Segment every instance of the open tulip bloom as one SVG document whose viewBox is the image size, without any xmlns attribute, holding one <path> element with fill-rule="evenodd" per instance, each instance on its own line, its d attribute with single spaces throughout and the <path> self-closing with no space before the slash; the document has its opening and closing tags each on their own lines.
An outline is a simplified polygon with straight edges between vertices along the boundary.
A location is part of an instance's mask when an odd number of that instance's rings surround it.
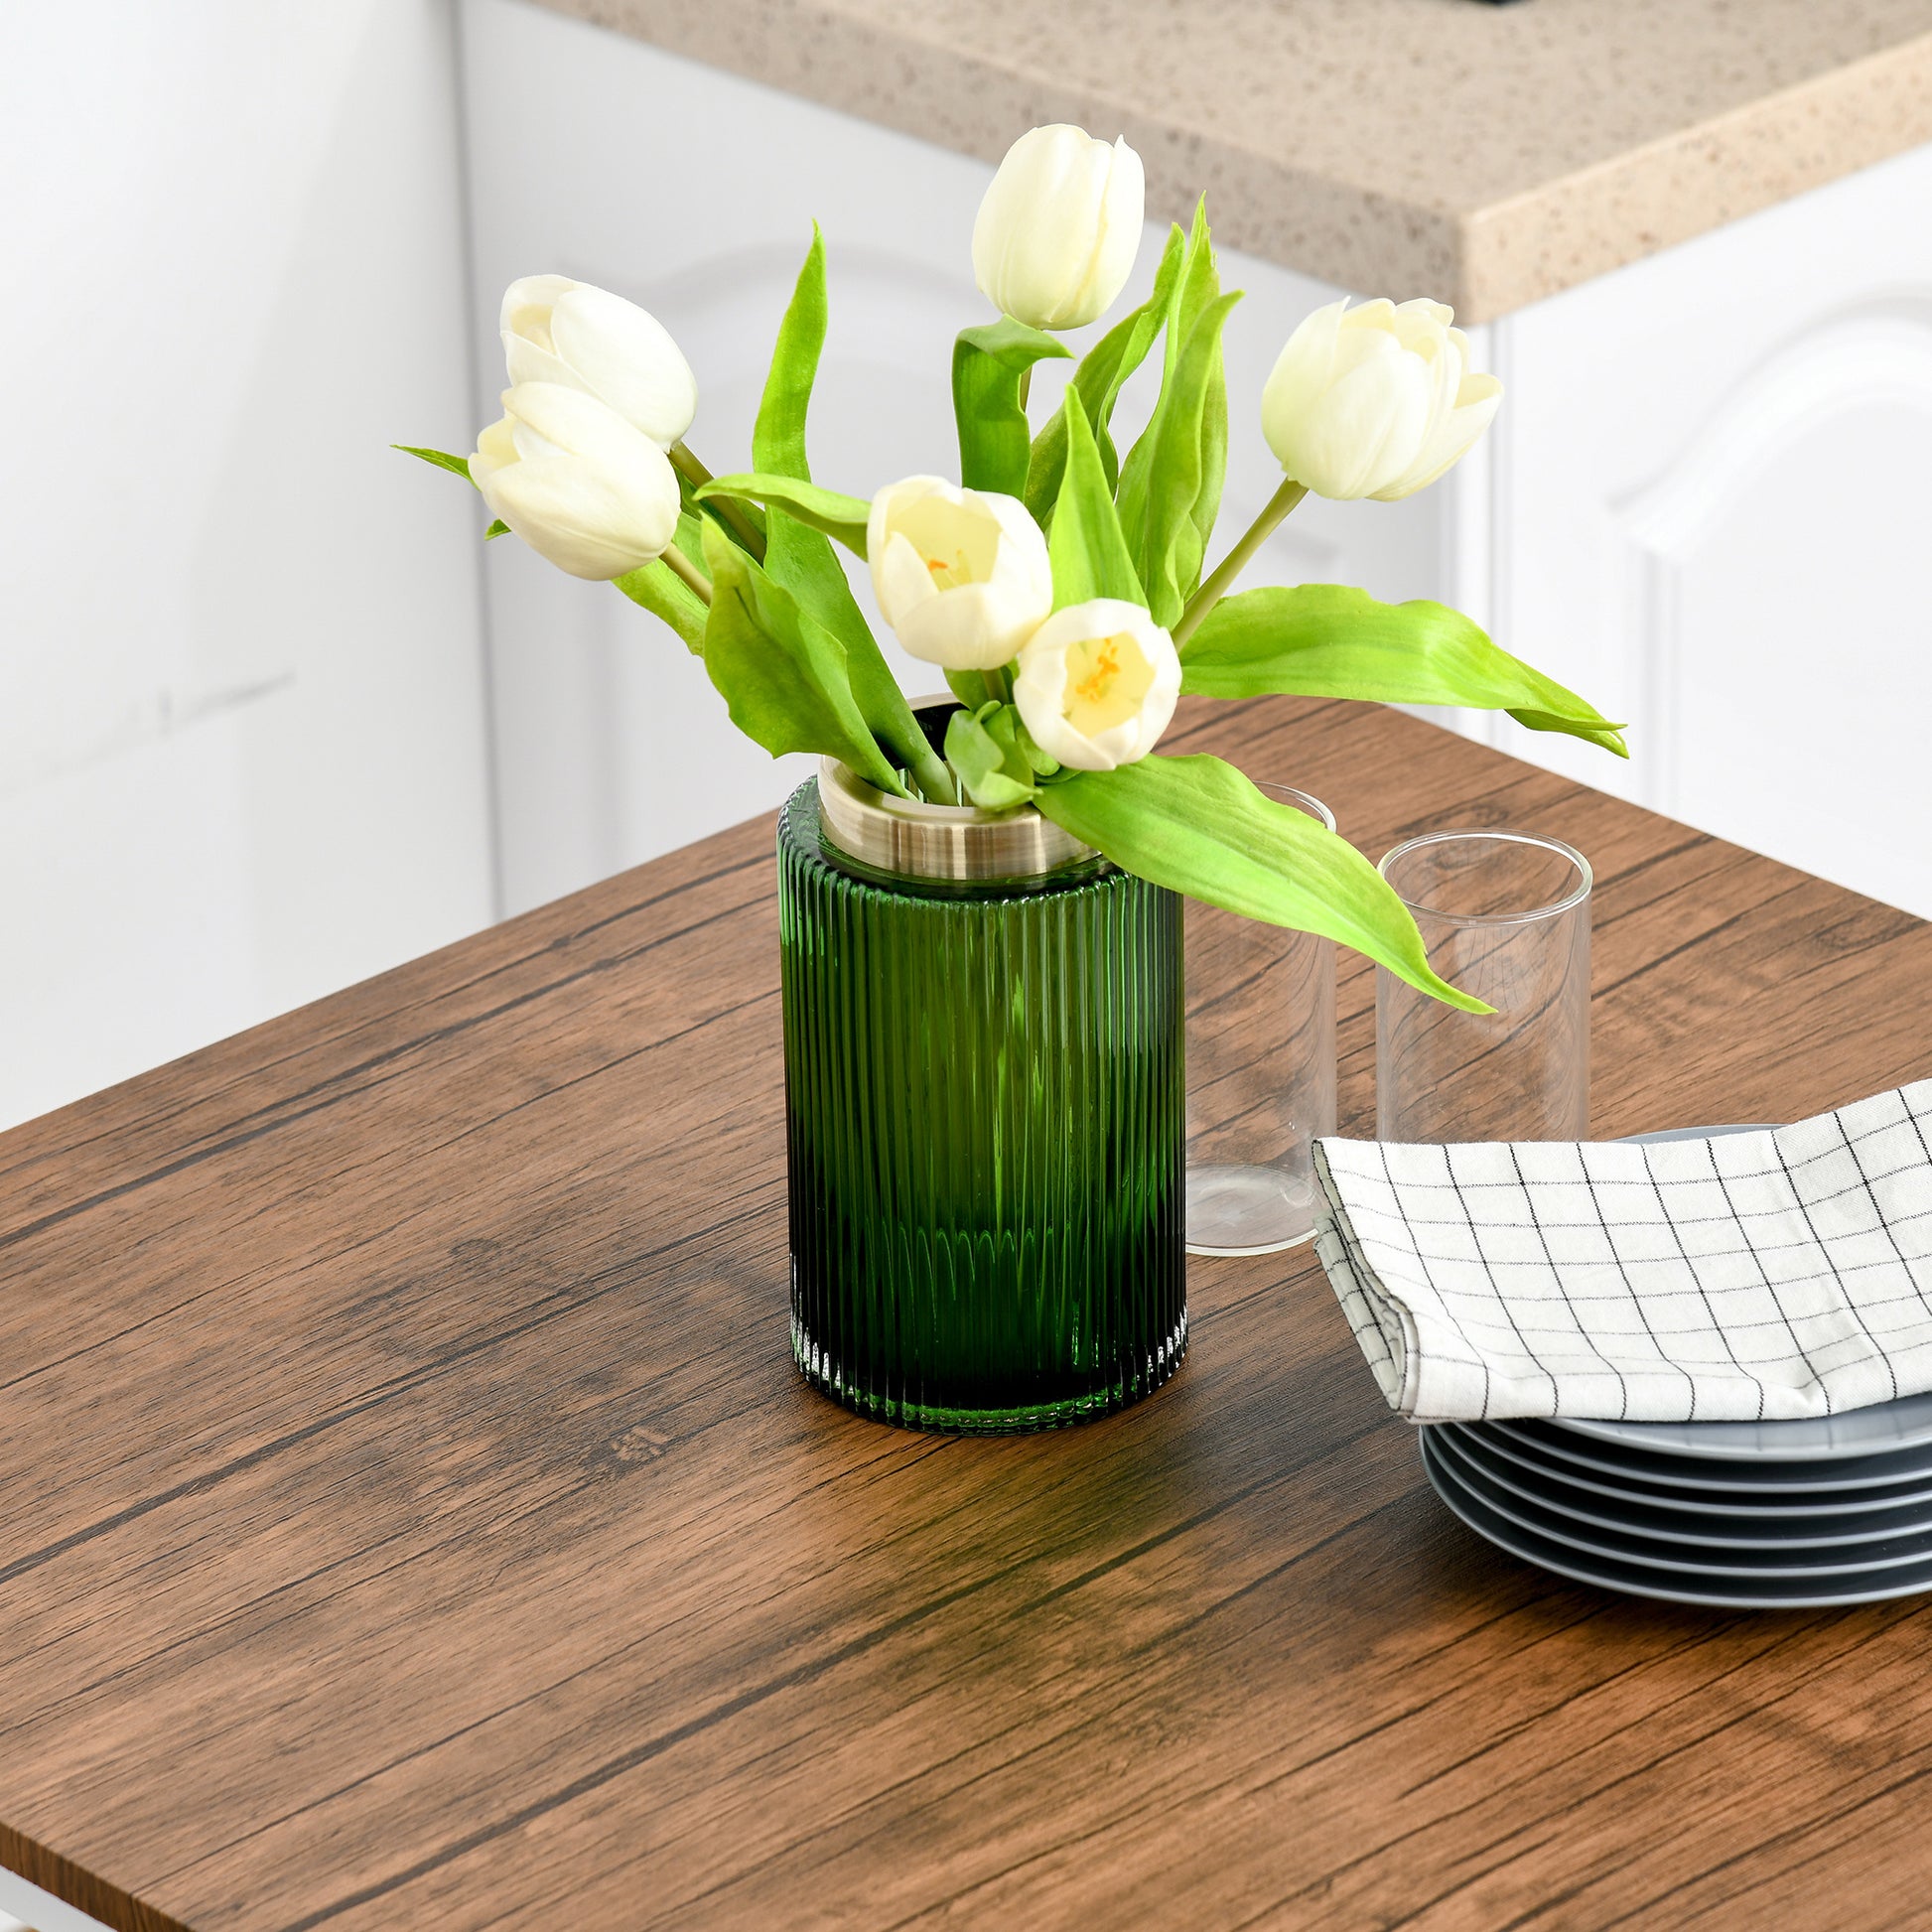
<svg viewBox="0 0 1932 1932">
<path fill-rule="evenodd" d="M 812 483 L 804 432 L 828 315 L 824 244 L 816 233 L 782 320 L 746 471 L 714 479 L 684 443 L 697 395 L 681 351 L 655 321 L 617 296 L 549 275 L 512 284 L 501 318 L 511 388 L 472 458 L 413 451 L 477 483 L 497 520 L 573 575 L 608 578 L 699 654 L 738 727 L 770 753 L 829 755 L 886 793 L 994 812 L 1035 809 L 1127 871 L 1235 912 L 1343 941 L 1439 999 L 1486 1012 L 1432 972 L 1411 915 L 1369 862 L 1313 819 L 1268 798 L 1234 767 L 1210 756 L 1163 757 L 1155 749 L 1182 693 L 1237 700 L 1274 693 L 1490 709 L 1623 753 L 1620 731 L 1581 698 L 1496 646 L 1469 619 L 1431 601 L 1390 606 L 1339 585 L 1231 588 L 1265 537 L 1306 494 L 1396 499 L 1435 481 L 1473 444 L 1498 406 L 1500 385 L 1467 369 L 1467 343 L 1439 303 L 1331 305 L 1294 333 L 1259 403 L 1263 431 L 1285 474 L 1272 502 L 1204 576 L 1226 465 L 1227 418 L 1220 335 L 1238 293 L 1221 293 L 1204 210 L 1169 236 L 1151 295 L 1077 361 L 1059 406 L 1035 433 L 1026 408 L 1033 365 L 1070 354 L 1054 333 L 1101 314 L 1125 284 L 1142 221 L 1140 161 L 1130 149 L 1052 127 L 1018 142 L 983 205 L 972 250 L 982 289 L 1013 312 L 960 333 L 951 363 L 960 480 L 925 475 L 887 483 L 863 499 Z M 880 614 L 911 655 L 943 668 L 959 704 L 935 748 L 902 695 L 832 547 L 836 541 L 868 561 Z M 1148 426 L 1122 458 L 1110 435 L 1117 395 L 1160 343 L 1161 387 Z"/>
</svg>

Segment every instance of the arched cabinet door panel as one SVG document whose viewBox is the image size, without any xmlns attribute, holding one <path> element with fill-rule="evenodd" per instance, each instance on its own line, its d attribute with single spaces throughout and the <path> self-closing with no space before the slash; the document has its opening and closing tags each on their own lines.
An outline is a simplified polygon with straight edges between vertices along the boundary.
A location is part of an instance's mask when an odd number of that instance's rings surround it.
<svg viewBox="0 0 1932 1932">
<path fill-rule="evenodd" d="M 1627 625 L 1639 644 L 1635 662 L 1639 725 L 1650 746 L 1649 802 L 1667 812 L 1916 912 L 1932 913 L 1932 795 L 1926 790 L 1926 712 L 1932 697 L 1932 604 L 1926 589 L 1932 542 L 1932 302 L 1879 304 L 1818 325 L 1752 370 L 1669 471 L 1625 507 Z"/>
<path fill-rule="evenodd" d="M 1496 737 L 1507 749 L 1911 910 L 1932 914 L 1932 827 L 1918 782 L 1920 721 L 1932 705 L 1932 631 L 1921 561 L 1932 517 L 1932 149 L 1919 149 L 1502 319 L 1490 331 L 1508 395 L 1489 454 L 1493 624 L 1499 639 L 1631 724 L 1629 764 L 1505 724 Z"/>
</svg>

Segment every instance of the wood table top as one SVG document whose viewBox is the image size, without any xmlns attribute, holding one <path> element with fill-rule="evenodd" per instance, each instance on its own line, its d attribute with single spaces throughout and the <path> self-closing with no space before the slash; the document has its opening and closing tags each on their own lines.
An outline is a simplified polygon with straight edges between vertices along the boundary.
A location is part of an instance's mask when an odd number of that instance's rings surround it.
<svg viewBox="0 0 1932 1932">
<path fill-rule="evenodd" d="M 789 1364 L 773 833 L 767 817 L 620 877 L 1 1138 L 0 1861 L 114 1927 L 207 1929 L 924 1925 L 1535 1926 L 1922 1924 L 1932 1744 L 1932 1614 L 1908 1602 L 1816 1613 L 1721 1613 L 1625 1599 L 1566 1585 L 1481 1544 L 1426 1488 L 1411 1430 L 1389 1416 L 1310 1254 L 1190 1264 L 1191 1355 L 1170 1386 L 1117 1417 L 1042 1438 L 949 1440 L 861 1422 L 805 1389 Z M 1594 862 L 1594 1128 L 1601 1135 L 1713 1120 L 1791 1119 L 1932 1071 L 1932 926 L 1404 717 L 1361 706 L 1279 701 L 1182 713 L 1171 740 L 1315 791 L 1371 856 L 1425 825 L 1509 822 L 1572 840 Z M 1372 1121 L 1372 972 L 1343 956 L 1342 1131 Z"/>
</svg>

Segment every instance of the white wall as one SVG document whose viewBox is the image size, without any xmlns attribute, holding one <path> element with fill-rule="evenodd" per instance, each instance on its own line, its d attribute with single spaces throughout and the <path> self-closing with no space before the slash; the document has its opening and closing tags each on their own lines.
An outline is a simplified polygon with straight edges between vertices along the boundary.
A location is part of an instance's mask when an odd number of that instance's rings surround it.
<svg viewBox="0 0 1932 1932">
<path fill-rule="evenodd" d="M 492 912 L 475 514 L 463 485 L 388 450 L 394 440 L 467 446 L 470 418 L 453 21 L 446 0 L 113 1 L 9 11 L 0 84 L 0 247 L 10 291 L 0 307 L 0 359 L 10 374 L 0 512 L 0 1122 L 25 1117 L 474 929 Z"/>
</svg>

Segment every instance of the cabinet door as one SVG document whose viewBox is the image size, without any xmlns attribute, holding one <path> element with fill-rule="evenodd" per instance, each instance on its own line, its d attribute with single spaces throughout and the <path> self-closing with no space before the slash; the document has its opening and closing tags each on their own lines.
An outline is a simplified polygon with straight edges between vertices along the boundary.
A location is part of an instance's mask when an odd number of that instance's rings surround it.
<svg viewBox="0 0 1932 1932">
<path fill-rule="evenodd" d="M 969 236 L 992 167 L 512 0 L 467 0 L 464 21 L 483 409 L 493 415 L 502 362 L 494 329 L 501 289 L 517 275 L 552 270 L 609 287 L 645 306 L 673 332 L 695 367 L 702 397 L 689 443 L 716 473 L 747 465 L 750 433 L 772 338 L 817 218 L 828 238 L 832 320 L 811 422 L 814 475 L 858 495 L 906 474 L 958 475 L 948 373 L 956 331 L 990 315 L 972 280 Z M 572 582 L 507 540 L 489 546 L 488 590 L 504 883 L 513 910 L 775 805 L 808 771 L 807 759 L 771 760 L 734 732 L 702 669 L 667 633 L 605 587 Z M 1360 581 L 1393 598 L 1442 593 L 1438 499 L 1394 506 L 1307 504 L 1265 550 L 1254 577 Z M 1224 249 L 1223 283 L 1249 290 L 1226 334 L 1232 425 L 1222 543 L 1253 517 L 1280 482 L 1257 425 L 1260 387 L 1289 329 L 1338 290 Z M 914 695 L 942 689 L 942 673 L 906 658 L 886 634 L 888 661 Z M 1168 228 L 1152 221 L 1125 304 L 1145 295 Z M 1036 372 L 1033 416 L 1045 420 L 1070 364 L 1043 363 Z M 1151 399 L 1144 380 L 1122 398 L 1121 430 L 1137 430 Z M 1105 328 L 1068 336 L 1075 355 Z"/>
<path fill-rule="evenodd" d="M 1926 704 L 1932 690 L 1932 620 L 1924 588 L 1932 513 L 1932 150 L 1919 150 L 1553 299 L 1494 326 L 1497 365 L 1509 386 L 1494 453 L 1495 617 L 1504 641 L 1631 723 L 1632 761 L 1624 768 L 1587 750 L 1502 727 L 1509 748 L 1884 900 L 1932 915 L 1932 827 L 1923 777 Z"/>
</svg>

